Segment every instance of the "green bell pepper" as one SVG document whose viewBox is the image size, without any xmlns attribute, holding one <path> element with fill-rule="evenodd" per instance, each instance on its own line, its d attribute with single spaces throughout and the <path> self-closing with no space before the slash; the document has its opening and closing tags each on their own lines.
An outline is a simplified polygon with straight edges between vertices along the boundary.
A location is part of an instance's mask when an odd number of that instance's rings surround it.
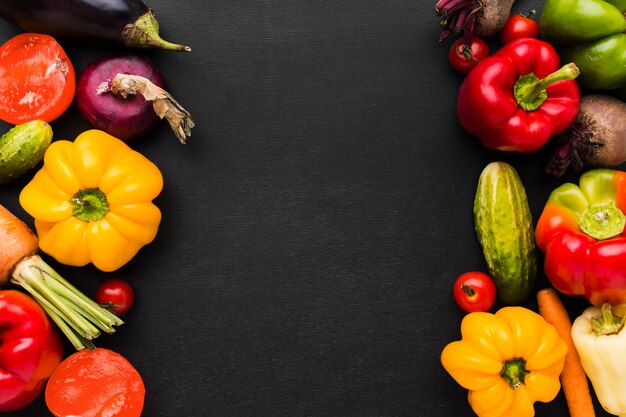
<svg viewBox="0 0 626 417">
<path fill-rule="evenodd" d="M 546 0 L 539 23 L 541 37 L 554 45 L 564 62 L 574 62 L 581 71 L 577 81 L 583 88 L 599 90 L 609 90 L 626 87 L 626 16 L 626 0 Z"/>
</svg>

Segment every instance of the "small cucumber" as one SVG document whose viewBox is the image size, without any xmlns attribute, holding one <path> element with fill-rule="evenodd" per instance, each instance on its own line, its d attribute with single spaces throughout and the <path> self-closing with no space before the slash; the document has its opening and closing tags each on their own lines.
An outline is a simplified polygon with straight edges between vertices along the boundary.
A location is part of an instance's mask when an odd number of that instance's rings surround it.
<svg viewBox="0 0 626 417">
<path fill-rule="evenodd" d="M 479 178 L 474 204 L 475 229 L 484 254 L 488 270 L 496 284 L 498 297 L 503 303 L 511 305 L 519 304 L 527 298 L 533 286 L 537 272 L 537 252 L 532 219 L 524 187 L 518 174 L 512 166 L 503 162 L 493 162 L 485 167 Z"/>
<path fill-rule="evenodd" d="M 43 158 L 45 152 L 52 140 L 53 133 L 49 124 L 40 120 L 34 120 L 13 127 L 0 138 L 0 183 L 6 183 L 17 178 L 36 166 Z"/>
</svg>

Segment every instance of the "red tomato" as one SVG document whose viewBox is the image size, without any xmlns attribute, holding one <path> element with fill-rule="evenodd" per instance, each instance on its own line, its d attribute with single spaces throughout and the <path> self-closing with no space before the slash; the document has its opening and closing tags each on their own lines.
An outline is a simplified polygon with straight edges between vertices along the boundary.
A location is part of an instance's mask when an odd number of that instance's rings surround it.
<svg viewBox="0 0 626 417">
<path fill-rule="evenodd" d="M 103 348 L 97 348 L 93 350 L 84 349 L 69 356 L 54 370 L 45 388 L 45 402 L 53 416 L 62 417 L 79 416 L 88 417 L 141 417 L 145 399 L 145 387 L 142 377 L 130 362 L 121 355 L 113 351 Z"/>
<path fill-rule="evenodd" d="M 536 11 L 532 10 L 528 15 L 518 14 L 511 14 L 499 34 L 502 43 L 506 44 L 521 38 L 537 38 L 539 30 L 537 22 L 532 17 Z"/>
<path fill-rule="evenodd" d="M 71 62 L 66 53 L 53 37 L 47 35 L 31 33 L 22 33 L 10 39 L 0 47 L 0 55 L 2 59 L 0 63 L 0 120 L 16 125 L 37 119 L 50 122 L 57 118 L 67 110 L 74 97 L 76 85 L 75 71 Z"/>
<path fill-rule="evenodd" d="M 492 278 L 488 275 L 484 273 L 475 271 L 471 271 L 463 274 L 458 277 L 454 285 L 453 292 L 455 300 L 461 309 L 467 312 L 487 311 L 494 305 L 496 298 L 496 287 Z"/>
<path fill-rule="evenodd" d="M 96 302 L 105 308 L 118 315 L 126 313 L 132 306 L 134 299 L 134 293 L 132 288 L 129 283 L 121 279 L 115 278 L 111 278 L 101 283 L 96 292 Z"/>
<path fill-rule="evenodd" d="M 449 59 L 450 63 L 455 70 L 461 73 L 466 74 L 472 69 L 483 59 L 490 55 L 489 45 L 481 38 L 477 37 L 472 37 L 470 42 L 467 45 L 461 37 L 453 43 L 449 51 Z"/>
</svg>

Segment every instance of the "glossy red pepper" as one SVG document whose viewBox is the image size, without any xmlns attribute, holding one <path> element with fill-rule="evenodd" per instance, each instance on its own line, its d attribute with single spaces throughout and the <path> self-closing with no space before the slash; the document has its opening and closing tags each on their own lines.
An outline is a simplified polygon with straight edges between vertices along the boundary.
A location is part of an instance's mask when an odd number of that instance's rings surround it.
<svg viewBox="0 0 626 417">
<path fill-rule="evenodd" d="M 533 152 L 542 147 L 550 138 L 566 129 L 575 120 L 580 102 L 580 91 L 575 80 L 579 72 L 574 64 L 568 64 L 560 68 L 559 58 L 554 48 L 546 42 L 531 38 L 523 38 L 509 43 L 490 56 L 482 60 L 465 78 L 460 88 L 457 103 L 457 112 L 460 123 L 468 131 L 477 136 L 486 147 L 496 150 L 519 152 Z"/>
<path fill-rule="evenodd" d="M 53 325 L 44 311 L 29 295 L 16 290 L 1 290 L 0 295 L 0 412 L 13 411 L 24 407 L 37 398 L 42 391 L 48 379 L 62 359 L 63 353 L 63 346 L 57 328 Z"/>
<path fill-rule="evenodd" d="M 599 306 L 606 302 L 617 304 L 626 302 L 626 235 L 624 231 L 626 222 L 626 172 L 607 169 L 596 169 L 585 172 L 580 178 L 579 185 L 566 183 L 555 189 L 550 195 L 537 224 L 536 231 L 537 246 L 544 252 L 544 267 L 546 275 L 556 289 L 568 295 L 583 296 L 593 304 Z"/>
</svg>

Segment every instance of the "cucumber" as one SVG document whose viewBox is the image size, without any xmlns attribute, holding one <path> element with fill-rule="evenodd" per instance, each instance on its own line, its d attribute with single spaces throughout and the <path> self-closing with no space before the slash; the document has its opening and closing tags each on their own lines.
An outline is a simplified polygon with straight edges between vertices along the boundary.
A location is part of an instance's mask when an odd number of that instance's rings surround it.
<svg viewBox="0 0 626 417">
<path fill-rule="evenodd" d="M 512 166 L 503 162 L 492 162 L 484 168 L 479 179 L 473 208 L 476 232 L 484 255 L 489 273 L 495 281 L 498 297 L 504 304 L 513 305 L 522 303 L 530 294 L 537 274 L 537 253 L 532 218 L 524 187 L 518 174 Z"/>
<path fill-rule="evenodd" d="M 0 183 L 6 183 L 17 178 L 36 166 L 43 158 L 45 152 L 52 140 L 53 133 L 49 124 L 40 120 L 34 120 L 13 127 L 0 138 Z"/>
</svg>

